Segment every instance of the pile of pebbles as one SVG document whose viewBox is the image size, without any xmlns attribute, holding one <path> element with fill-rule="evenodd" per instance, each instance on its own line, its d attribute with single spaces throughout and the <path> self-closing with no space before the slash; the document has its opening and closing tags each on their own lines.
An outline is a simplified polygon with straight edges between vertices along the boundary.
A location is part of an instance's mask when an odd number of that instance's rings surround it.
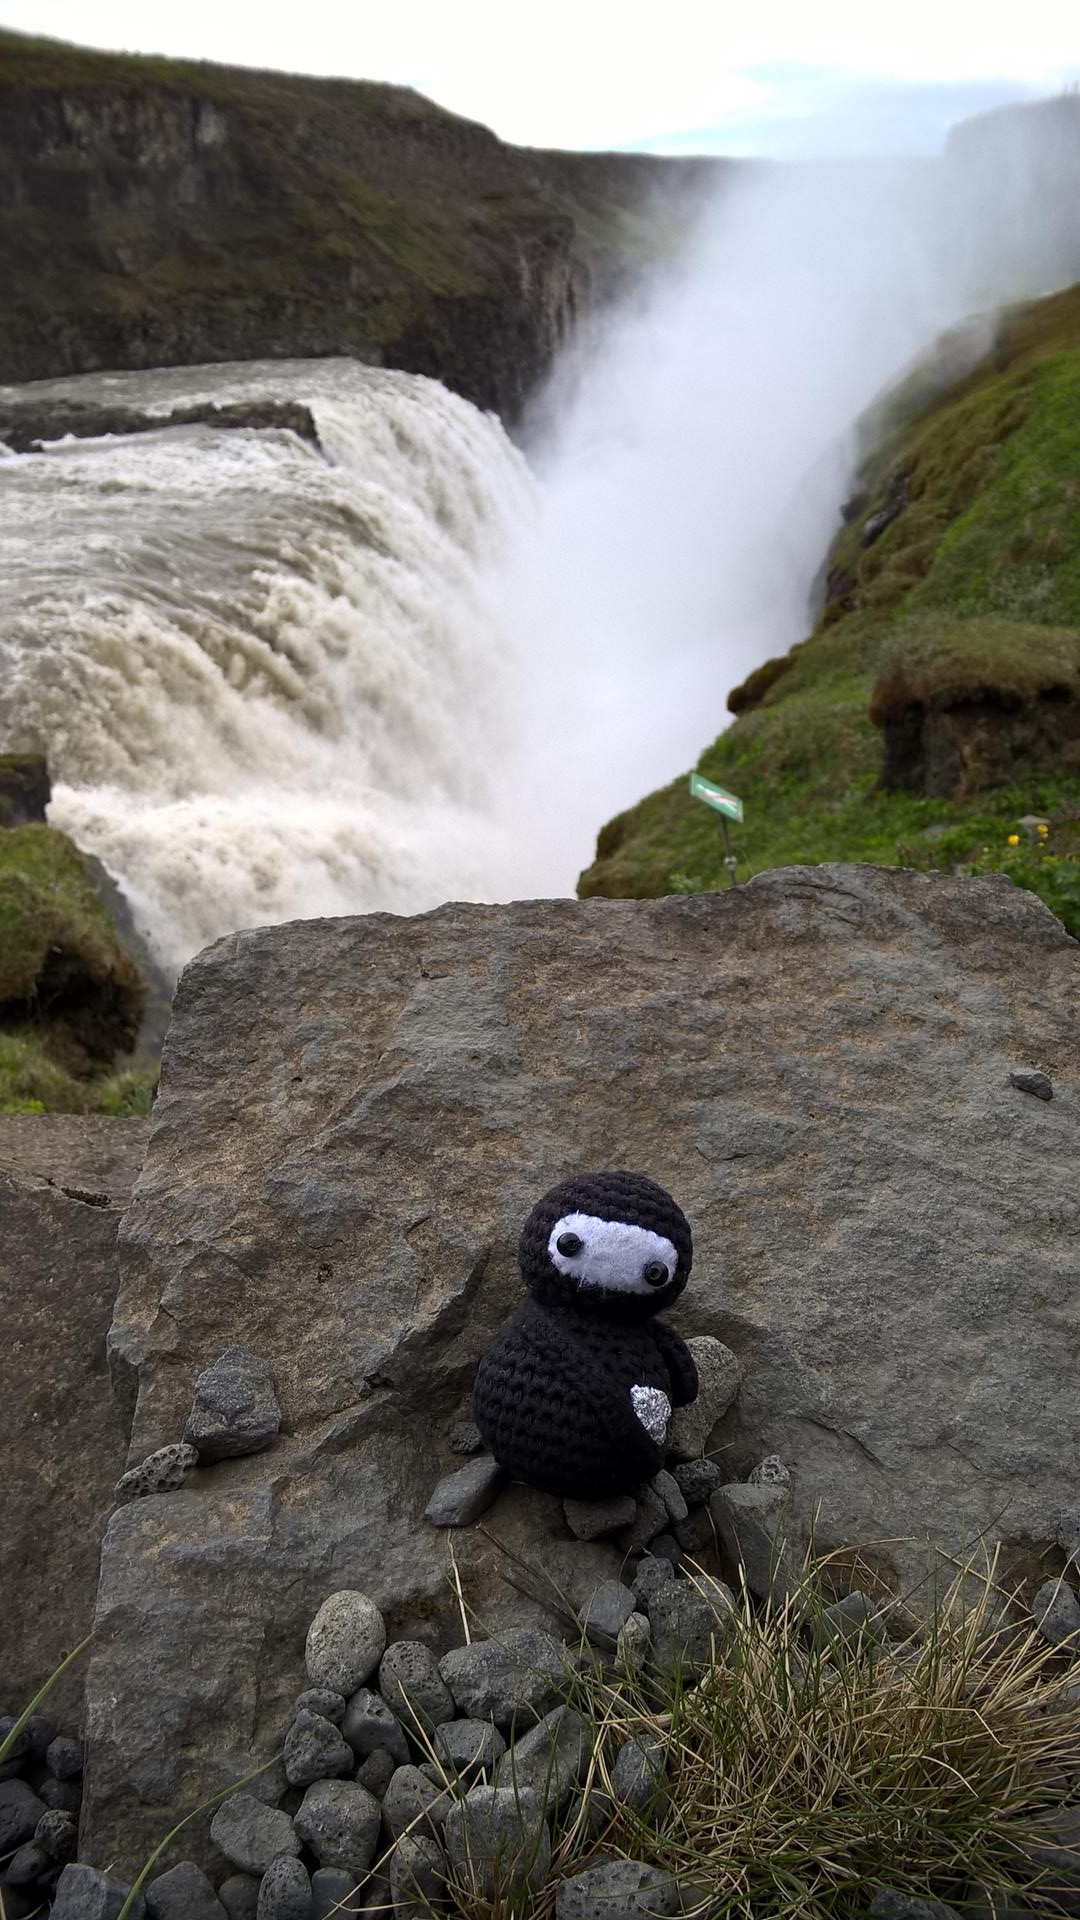
<svg viewBox="0 0 1080 1920">
<path fill-rule="evenodd" d="M 35 1714 L 25 1724 L 0 1767 L 0 1881 L 7 1920 L 17 1920 L 36 1911 L 46 1911 L 66 1866 L 76 1854 L 83 1762 L 83 1741 L 62 1733 L 45 1714 Z M 0 1744 L 8 1737 L 15 1723 L 15 1715 L 0 1715 Z"/>
</svg>

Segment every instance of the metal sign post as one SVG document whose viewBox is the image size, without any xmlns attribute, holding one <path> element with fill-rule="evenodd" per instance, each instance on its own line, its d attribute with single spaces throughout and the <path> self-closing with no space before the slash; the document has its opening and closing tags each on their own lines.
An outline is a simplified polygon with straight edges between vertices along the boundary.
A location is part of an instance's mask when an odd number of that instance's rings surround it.
<svg viewBox="0 0 1080 1920">
<path fill-rule="evenodd" d="M 741 823 L 744 816 L 743 803 L 738 797 L 714 784 L 695 772 L 690 775 L 690 793 L 719 814 L 724 846 L 723 864 L 729 875 L 729 885 L 734 887 L 737 859 L 731 849 L 728 822 L 734 820 Z"/>
</svg>

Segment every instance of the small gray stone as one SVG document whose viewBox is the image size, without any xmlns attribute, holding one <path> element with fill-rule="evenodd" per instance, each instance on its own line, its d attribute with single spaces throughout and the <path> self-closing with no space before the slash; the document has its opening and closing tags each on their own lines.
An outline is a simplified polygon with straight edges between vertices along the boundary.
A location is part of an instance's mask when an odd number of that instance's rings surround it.
<svg viewBox="0 0 1080 1920">
<path fill-rule="evenodd" d="M 307 1790 L 294 1819 L 297 1834 L 312 1851 L 321 1866 L 339 1867 L 356 1874 L 358 1879 L 368 1871 L 375 1853 L 382 1819 L 380 1802 L 356 1781 L 332 1780 L 313 1783 Z"/>
<path fill-rule="evenodd" d="M 751 1471 L 748 1477 L 748 1483 L 752 1485 L 766 1485 L 786 1487 L 791 1486 L 791 1472 L 778 1454 L 771 1454 L 763 1458 Z"/>
<path fill-rule="evenodd" d="M 1032 1069 L 1021 1069 L 1010 1072 L 1010 1082 L 1017 1089 L 1034 1096 L 1044 1101 L 1050 1101 L 1053 1096 L 1052 1082 L 1043 1071 Z"/>
<path fill-rule="evenodd" d="M 1080 1603 L 1072 1589 L 1062 1580 L 1057 1579 L 1044 1582 L 1037 1591 L 1032 1602 L 1032 1611 L 1036 1626 L 1043 1638 L 1053 1645 L 1062 1645 L 1080 1634 Z"/>
<path fill-rule="evenodd" d="M 358 1761 L 363 1761 L 380 1749 L 391 1754 L 396 1764 L 408 1764 L 410 1751 L 404 1729 L 379 1694 L 363 1686 L 352 1696 L 347 1705 L 342 1731 Z"/>
<path fill-rule="evenodd" d="M 477 1426 L 472 1421 L 463 1420 L 454 1423 L 449 1430 L 447 1441 L 450 1450 L 456 1454 L 468 1456 L 474 1455 L 484 1450 L 484 1441 Z"/>
<path fill-rule="evenodd" d="M 687 1502 L 674 1476 L 665 1469 L 661 1469 L 649 1483 L 662 1501 L 669 1521 L 676 1524 L 686 1520 L 688 1515 Z"/>
<path fill-rule="evenodd" d="M 382 1799 L 397 1767 L 401 1762 L 385 1748 L 375 1748 L 357 1768 L 354 1778 L 378 1799 Z"/>
<path fill-rule="evenodd" d="M 396 1843 L 390 1864 L 390 1882 L 394 1920 L 428 1920 L 441 1899 L 446 1879 L 446 1859 L 442 1846 L 425 1833 L 402 1835 Z"/>
<path fill-rule="evenodd" d="M 642 1552 L 667 1525 L 667 1511 L 663 1501 L 651 1485 L 646 1483 L 640 1488 L 633 1521 L 619 1540 L 619 1544 L 624 1553 Z"/>
<path fill-rule="evenodd" d="M 506 1750 L 506 1742 L 492 1722 L 473 1719 L 456 1719 L 439 1725 L 432 1737 L 432 1747 L 437 1763 L 442 1767 L 445 1778 L 471 1785 L 479 1773 L 491 1771 Z"/>
<path fill-rule="evenodd" d="M 414 1640 L 393 1642 L 385 1651 L 378 1670 L 378 1689 L 386 1704 L 407 1729 L 419 1728 L 429 1733 L 435 1726 L 454 1719 L 456 1711 L 453 1699 L 440 1673 L 436 1655 L 424 1643 Z"/>
<path fill-rule="evenodd" d="M 617 1805 L 639 1815 L 658 1804 L 666 1792 L 666 1752 L 662 1741 L 652 1736 L 642 1736 L 628 1739 L 619 1750 L 611 1776 L 612 1796 Z"/>
<path fill-rule="evenodd" d="M 227 1920 L 226 1910 L 205 1873 L 194 1862 L 182 1861 L 154 1880 L 146 1890 L 146 1906 L 150 1920 Z"/>
<path fill-rule="evenodd" d="M 451 1803 L 451 1793 L 439 1789 L 412 1764 L 396 1769 L 385 1791 L 382 1802 L 382 1814 L 388 1830 L 395 1839 L 408 1830 L 428 1833 L 437 1839 Z"/>
<path fill-rule="evenodd" d="M 342 1590 L 331 1595 L 319 1609 L 308 1631 L 305 1654 L 308 1678 L 312 1685 L 341 1693 L 348 1699 L 366 1682 L 378 1665 L 386 1645 L 386 1630 L 381 1612 L 369 1596 L 354 1590 Z"/>
<path fill-rule="evenodd" d="M 729 1558 L 740 1568 L 747 1588 L 758 1599 L 772 1596 L 782 1601 L 792 1593 L 798 1576 L 789 1541 L 788 1507 L 790 1494 L 783 1486 L 761 1483 L 750 1484 L 732 1483 L 717 1489 L 710 1498 L 709 1511 Z"/>
<path fill-rule="evenodd" d="M 679 1674 L 685 1682 L 697 1678 L 713 1660 L 715 1646 L 723 1641 L 724 1629 L 711 1605 L 688 1581 L 678 1581 L 661 1587 L 651 1600 L 649 1614 L 652 1636 L 651 1664 L 667 1682 Z"/>
<path fill-rule="evenodd" d="M 567 1524 L 577 1539 L 587 1542 L 602 1538 L 633 1526 L 637 1510 L 637 1502 L 633 1495 L 622 1495 L 606 1501 L 564 1500 L 563 1509 Z"/>
<path fill-rule="evenodd" d="M 216 1811 L 210 1824 L 210 1836 L 214 1843 L 231 1863 L 245 1873 L 261 1875 L 277 1855 L 282 1853 L 299 1854 L 300 1841 L 288 1813 L 269 1807 L 249 1793 L 241 1792 L 228 1797 Z"/>
<path fill-rule="evenodd" d="M 36 1882 L 54 1866 L 41 1846 L 32 1841 L 23 1844 L 7 1861 L 6 1865 L 1 1869 L 2 1877 L 0 1884 L 4 1887 L 16 1888 L 27 1887 Z"/>
<path fill-rule="evenodd" d="M 369 1911 L 368 1903 L 353 1874 L 343 1869 L 324 1867 L 316 1870 L 311 1879 L 311 1920 L 340 1920 L 340 1914 L 363 1914 Z"/>
<path fill-rule="evenodd" d="M 281 1417 L 270 1367 L 248 1348 L 235 1344 L 197 1377 L 194 1404 L 184 1429 L 184 1439 L 197 1449 L 200 1461 L 205 1464 L 227 1458 L 251 1454 L 268 1448 L 280 1430 Z"/>
<path fill-rule="evenodd" d="M 300 1860 L 294 1857 L 284 1855 L 272 1861 L 260 1885 L 257 1908 L 257 1920 L 310 1920 L 311 1906 L 311 1883 L 307 1870 Z"/>
<path fill-rule="evenodd" d="M 882 1888 L 874 1895 L 867 1910 L 871 1920 L 960 1920 L 957 1910 L 929 1897 L 916 1896 L 897 1890 Z"/>
<path fill-rule="evenodd" d="M 355 1764 L 354 1752 L 337 1726 L 317 1713 L 304 1709 L 298 1713 L 288 1732 L 284 1743 L 283 1760 L 285 1775 L 290 1786 L 306 1786 L 319 1779 L 333 1778 L 351 1774 Z"/>
<path fill-rule="evenodd" d="M 256 1920 L 259 1888 L 260 1882 L 255 1876 L 239 1873 L 228 1876 L 219 1889 L 219 1898 L 230 1920 Z"/>
<path fill-rule="evenodd" d="M 509 1475 L 488 1453 L 470 1461 L 438 1482 L 425 1511 L 425 1517 L 432 1525 L 443 1528 L 469 1525 L 484 1513 L 508 1481 Z"/>
<path fill-rule="evenodd" d="M 682 1550 L 677 1537 L 667 1532 L 662 1532 L 655 1536 L 651 1544 L 653 1553 L 658 1557 L 667 1559 L 676 1569 L 682 1560 Z"/>
<path fill-rule="evenodd" d="M 27 1753 L 30 1761 L 37 1765 L 45 1764 L 48 1747 L 56 1737 L 56 1726 L 45 1714 L 32 1714 L 25 1724 L 23 1731 L 27 1740 Z"/>
<path fill-rule="evenodd" d="M 16 1777 L 0 1783 L 0 1857 L 33 1838 L 39 1822 L 47 1810 L 45 1804 L 26 1782 Z"/>
<path fill-rule="evenodd" d="M 114 1498 L 117 1505 L 124 1505 L 136 1499 L 174 1491 L 181 1487 L 189 1474 L 199 1463 L 199 1455 L 194 1447 L 184 1441 L 161 1448 L 150 1454 L 138 1465 L 125 1473 L 115 1487 Z"/>
<path fill-rule="evenodd" d="M 1080 1511 L 1073 1509 L 1062 1512 L 1058 1520 L 1055 1532 L 1055 1542 L 1066 1555 L 1069 1562 L 1080 1558 Z"/>
<path fill-rule="evenodd" d="M 551 1841 L 537 1796 L 507 1788 L 478 1786 L 450 1807 L 445 1829 L 446 1850 L 459 1879 L 467 1880 L 475 1896 L 483 1899 L 510 1898 L 525 1890 L 536 1891 L 544 1884 L 551 1867 Z"/>
<path fill-rule="evenodd" d="M 635 1608 L 635 1594 L 630 1588 L 615 1580 L 605 1580 L 595 1588 L 579 1612 L 579 1618 L 587 1638 L 591 1644 L 607 1650 L 615 1648 L 621 1628 Z"/>
<path fill-rule="evenodd" d="M 690 1405 L 675 1410 L 668 1442 L 668 1452 L 680 1459 L 694 1459 L 703 1455 L 712 1430 L 734 1400 L 738 1387 L 741 1369 L 736 1355 L 720 1341 L 710 1336 L 698 1336 L 687 1342 L 698 1371 L 699 1388 L 697 1397 Z"/>
<path fill-rule="evenodd" d="M 711 1494 L 723 1481 L 722 1471 L 715 1461 L 703 1457 L 678 1464 L 672 1469 L 672 1476 L 689 1508 L 705 1504 Z"/>
<path fill-rule="evenodd" d="M 48 1808 L 78 1814 L 81 1802 L 81 1783 L 75 1779 L 59 1780 L 47 1775 L 41 1782 L 38 1791 L 39 1798 Z"/>
<path fill-rule="evenodd" d="M 680 1889 L 674 1877 L 662 1869 L 636 1861 L 614 1860 L 591 1868 L 562 1882 L 556 1894 L 555 1920 L 636 1920 L 636 1916 L 677 1916 L 683 1911 Z"/>
<path fill-rule="evenodd" d="M 499 1761 L 494 1776 L 495 1786 L 538 1795 L 545 1811 L 552 1810 L 579 1786 L 587 1771 L 595 1745 L 595 1731 L 582 1715 L 567 1705 L 553 1710 L 512 1745 Z"/>
<path fill-rule="evenodd" d="M 61 1781 L 72 1778 L 82 1773 L 84 1761 L 84 1747 L 81 1739 L 67 1736 L 57 1736 L 50 1743 L 46 1751 L 45 1764 L 52 1775 Z"/>
<path fill-rule="evenodd" d="M 675 1569 L 671 1561 L 657 1556 L 645 1555 L 640 1562 L 633 1583 L 634 1596 L 640 1610 L 648 1614 L 651 1597 L 661 1588 L 675 1580 Z"/>
<path fill-rule="evenodd" d="M 304 1709 L 320 1715 L 336 1726 L 340 1726 L 345 1716 L 347 1702 L 344 1695 L 327 1688 L 308 1688 L 296 1697 L 294 1711 L 297 1715 Z"/>
<path fill-rule="evenodd" d="M 83 1863 L 70 1863 L 64 1867 L 56 1887 L 51 1912 L 52 1920 L 116 1920 L 130 1890 L 127 1886 Z M 130 1909 L 130 1920 L 146 1920 L 145 1902 L 139 1894 Z"/>
<path fill-rule="evenodd" d="M 644 1670 L 648 1663 L 651 1644 L 651 1630 L 648 1617 L 644 1614 L 635 1610 L 627 1619 L 620 1630 L 616 1646 L 616 1666 L 619 1672 L 630 1680 L 638 1677 Z"/>
<path fill-rule="evenodd" d="M 33 1839 L 35 1844 L 41 1847 L 51 1861 L 63 1862 L 74 1858 L 77 1841 L 77 1824 L 72 1814 L 66 1811 L 51 1809 L 42 1814 L 34 1830 Z"/>
<path fill-rule="evenodd" d="M 864 1593 L 857 1589 L 825 1608 L 819 1618 L 812 1623 L 813 1635 L 818 1644 L 825 1645 L 841 1641 L 854 1644 L 862 1638 L 880 1639 L 881 1635 L 880 1627 L 875 1624 L 875 1607 Z"/>
<path fill-rule="evenodd" d="M 509 1630 L 499 1637 L 450 1650 L 439 1662 L 439 1668 L 461 1716 L 491 1719 L 505 1733 L 515 1721 L 530 1722 L 539 1719 L 554 1704 L 569 1675 L 568 1658 L 564 1649 L 551 1635 L 538 1630 Z"/>
</svg>

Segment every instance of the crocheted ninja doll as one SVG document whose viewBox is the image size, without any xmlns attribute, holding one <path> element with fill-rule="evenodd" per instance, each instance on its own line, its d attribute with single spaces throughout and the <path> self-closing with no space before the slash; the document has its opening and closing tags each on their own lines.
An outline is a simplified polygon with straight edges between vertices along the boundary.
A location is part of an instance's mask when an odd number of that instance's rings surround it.
<svg viewBox="0 0 1080 1920">
<path fill-rule="evenodd" d="M 684 1290 L 692 1263 L 692 1232 L 671 1195 L 643 1175 L 615 1171 L 577 1177 L 553 1187 L 534 1207 L 521 1234 L 518 1264 L 529 1295 L 484 1353 L 474 1382 L 474 1421 L 496 1460 L 518 1479 L 564 1497 L 601 1500 L 633 1491 L 662 1468 L 671 1410 L 697 1398 L 697 1368 L 682 1338 L 655 1317 Z"/>
</svg>

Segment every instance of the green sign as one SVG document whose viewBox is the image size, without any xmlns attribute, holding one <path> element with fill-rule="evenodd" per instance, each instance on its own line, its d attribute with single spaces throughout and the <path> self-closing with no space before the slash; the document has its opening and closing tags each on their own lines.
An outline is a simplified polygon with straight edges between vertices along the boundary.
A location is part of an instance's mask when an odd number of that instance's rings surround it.
<svg viewBox="0 0 1080 1920">
<path fill-rule="evenodd" d="M 714 784 L 697 773 L 691 773 L 690 778 L 690 793 L 721 814 L 735 821 L 743 822 L 743 803 L 738 797 Z"/>
</svg>

